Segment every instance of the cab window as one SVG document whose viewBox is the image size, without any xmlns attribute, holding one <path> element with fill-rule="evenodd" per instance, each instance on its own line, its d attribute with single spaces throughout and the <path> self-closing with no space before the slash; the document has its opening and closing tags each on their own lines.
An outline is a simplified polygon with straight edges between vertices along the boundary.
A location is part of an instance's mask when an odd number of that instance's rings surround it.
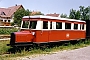
<svg viewBox="0 0 90 60">
<path fill-rule="evenodd" d="M 23 28 L 28 28 L 29 22 L 27 21 L 23 21 L 22 29 Z"/>
<path fill-rule="evenodd" d="M 30 23 L 29 28 L 32 29 L 36 29 L 37 21 L 30 21 Z"/>
</svg>

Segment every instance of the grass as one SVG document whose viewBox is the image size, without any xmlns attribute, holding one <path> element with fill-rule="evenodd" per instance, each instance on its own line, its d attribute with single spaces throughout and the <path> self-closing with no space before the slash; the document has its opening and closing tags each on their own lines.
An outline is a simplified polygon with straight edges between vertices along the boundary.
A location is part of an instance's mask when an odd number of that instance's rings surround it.
<svg viewBox="0 0 90 60">
<path fill-rule="evenodd" d="M 11 48 L 5 44 L 8 44 L 10 42 L 8 41 L 0 41 L 0 55 L 1 55 L 7 52 L 8 50 L 9 49 Z"/>
<path fill-rule="evenodd" d="M 0 36 L 1 34 L 5 34 L 9 35 L 13 32 L 17 32 L 19 30 L 15 28 L 0 28 Z"/>
<path fill-rule="evenodd" d="M 23 57 L 23 56 L 27 56 L 27 55 L 36 55 L 36 54 L 51 54 L 53 52 L 63 51 L 63 50 L 73 50 L 73 49 L 78 49 L 79 48 L 85 47 L 90 45 L 90 40 L 85 40 L 85 41 L 82 41 L 82 40 L 79 41 L 75 43 L 69 42 L 66 44 L 63 43 L 64 44 L 58 45 L 58 44 L 54 44 L 54 46 L 51 47 L 41 48 L 39 47 L 37 48 L 38 47 L 30 48 L 30 49 L 28 49 L 29 51 L 26 51 L 26 48 L 23 48 L 23 49 L 17 49 L 15 48 L 14 49 L 11 47 L 5 45 L 9 43 L 9 41 L 0 41 L 0 58 L 1 60 L 6 60 L 7 59 L 7 60 L 10 60 L 11 58 L 14 58 L 14 57 Z M 11 53 L 12 50 L 15 51 L 15 53 Z M 9 51 L 11 49 L 11 51 Z M 9 52 L 9 54 L 7 54 Z M 16 50 L 16 51 L 15 50 Z"/>
</svg>

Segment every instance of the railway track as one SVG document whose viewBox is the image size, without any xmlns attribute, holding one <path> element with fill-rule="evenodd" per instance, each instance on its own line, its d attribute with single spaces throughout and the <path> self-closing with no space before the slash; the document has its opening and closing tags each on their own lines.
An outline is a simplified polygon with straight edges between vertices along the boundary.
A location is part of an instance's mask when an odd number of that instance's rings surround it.
<svg viewBox="0 0 90 60">
<path fill-rule="evenodd" d="M 10 40 L 10 35 L 0 35 L 0 41 L 5 40 Z"/>
</svg>

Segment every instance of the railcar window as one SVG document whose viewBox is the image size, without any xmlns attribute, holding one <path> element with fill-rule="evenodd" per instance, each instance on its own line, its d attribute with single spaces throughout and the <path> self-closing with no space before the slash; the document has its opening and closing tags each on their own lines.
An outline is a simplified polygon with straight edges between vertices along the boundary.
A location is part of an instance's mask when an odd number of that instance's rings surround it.
<svg viewBox="0 0 90 60">
<path fill-rule="evenodd" d="M 56 29 L 62 29 L 62 22 L 56 22 Z"/>
<path fill-rule="evenodd" d="M 50 29 L 52 29 L 52 22 L 50 22 Z"/>
<path fill-rule="evenodd" d="M 84 29 L 84 24 L 82 24 L 82 29 Z"/>
<path fill-rule="evenodd" d="M 48 29 L 48 21 L 43 21 L 43 29 Z"/>
<path fill-rule="evenodd" d="M 36 29 L 37 21 L 30 21 L 30 23 L 29 28 L 34 29 Z"/>
<path fill-rule="evenodd" d="M 71 23 L 65 23 L 65 29 L 71 29 Z"/>
<path fill-rule="evenodd" d="M 80 31 L 82 28 L 81 23 L 80 25 Z"/>
<path fill-rule="evenodd" d="M 23 21 L 22 29 L 23 28 L 28 28 L 29 22 L 27 21 Z"/>
<path fill-rule="evenodd" d="M 74 29 L 78 29 L 78 24 L 74 24 Z"/>
</svg>

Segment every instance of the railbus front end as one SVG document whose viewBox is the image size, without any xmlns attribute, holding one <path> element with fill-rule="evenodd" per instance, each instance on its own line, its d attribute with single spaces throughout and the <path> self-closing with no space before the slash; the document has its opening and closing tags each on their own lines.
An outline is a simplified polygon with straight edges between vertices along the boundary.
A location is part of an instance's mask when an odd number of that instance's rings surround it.
<svg viewBox="0 0 90 60">
<path fill-rule="evenodd" d="M 39 22 L 37 20 L 31 21 L 30 22 L 30 18 L 26 19 L 22 18 L 24 19 L 22 19 L 21 28 L 19 32 L 15 32 L 11 33 L 11 37 L 10 44 L 12 46 L 28 46 L 33 44 L 33 40 L 35 39 L 35 33 L 36 35 L 35 31 L 36 33 L 35 29 L 37 28 L 37 24 L 41 24 L 36 22 Z"/>
</svg>

